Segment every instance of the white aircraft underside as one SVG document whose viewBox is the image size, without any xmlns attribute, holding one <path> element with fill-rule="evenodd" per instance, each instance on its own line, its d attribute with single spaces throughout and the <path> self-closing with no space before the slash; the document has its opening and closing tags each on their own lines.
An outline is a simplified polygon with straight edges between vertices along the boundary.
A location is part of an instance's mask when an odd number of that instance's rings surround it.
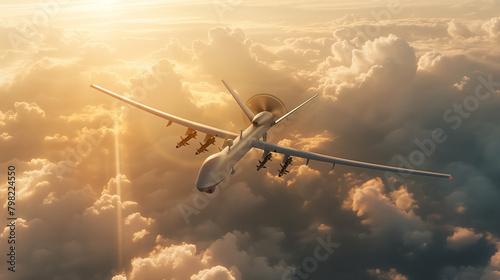
<svg viewBox="0 0 500 280">
<path fill-rule="evenodd" d="M 263 111 L 256 114 L 249 108 L 239 96 L 226 82 L 222 81 L 252 124 L 244 131 L 238 134 L 195 122 L 163 112 L 127 98 L 95 85 L 91 85 L 91 87 L 131 105 L 169 121 L 168 126 L 173 122 L 188 128 L 187 135 L 197 131 L 206 133 L 205 139 L 197 153 L 203 152 L 209 145 L 214 143 L 214 137 L 225 139 L 224 147 L 221 151 L 210 156 L 205 160 L 200 169 L 196 182 L 196 186 L 199 191 L 211 193 L 229 174 L 234 174 L 234 166 L 245 154 L 253 148 L 262 149 L 264 153 L 258 169 L 265 168 L 265 164 L 271 157 L 271 153 L 284 154 L 282 168 L 279 174 L 281 176 L 288 173 L 287 169 L 292 160 L 292 156 L 308 159 L 306 165 L 311 160 L 326 162 L 333 164 L 338 164 L 394 172 L 448 178 L 452 178 L 450 174 L 416 170 L 394 167 L 358 161 L 329 156 L 282 146 L 266 142 L 266 134 L 268 130 L 317 96 L 317 94 L 286 114 L 275 120 L 275 116 L 271 112 Z M 187 141 L 178 143 L 177 147 L 188 145 Z"/>
</svg>

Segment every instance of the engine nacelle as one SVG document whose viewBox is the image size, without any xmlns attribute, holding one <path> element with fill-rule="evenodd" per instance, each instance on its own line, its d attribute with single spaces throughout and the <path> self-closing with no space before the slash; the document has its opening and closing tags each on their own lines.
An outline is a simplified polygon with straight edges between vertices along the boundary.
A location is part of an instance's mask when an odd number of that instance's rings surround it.
<svg viewBox="0 0 500 280">
<path fill-rule="evenodd" d="M 252 123 L 254 126 L 258 126 L 262 125 L 266 123 L 271 123 L 273 117 L 272 113 L 265 111 L 259 113 L 253 118 Z"/>
</svg>

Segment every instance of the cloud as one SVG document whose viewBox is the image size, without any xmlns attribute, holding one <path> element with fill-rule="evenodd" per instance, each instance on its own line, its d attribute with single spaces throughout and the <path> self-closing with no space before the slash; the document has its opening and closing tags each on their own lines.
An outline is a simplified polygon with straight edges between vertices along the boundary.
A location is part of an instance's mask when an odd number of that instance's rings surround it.
<svg viewBox="0 0 500 280">
<path fill-rule="evenodd" d="M 82 59 L 85 63 L 89 64 L 100 65 L 106 65 L 115 62 L 115 58 L 114 49 L 108 45 L 102 42 L 90 42 L 80 47 L 83 51 L 82 52 Z"/>
<path fill-rule="evenodd" d="M 5 132 L 1 134 L 0 137 L 1 139 L 2 137 L 2 140 L 6 141 L 12 139 L 13 137 L 6 132 Z"/>
<path fill-rule="evenodd" d="M 368 279 L 498 279 L 498 224 L 491 213 L 498 212 L 498 99 L 495 91 L 500 62 L 498 44 L 498 1 L 475 3 L 404 3 L 403 12 L 378 21 L 373 15 L 388 15 L 387 3 L 375 2 L 366 5 L 339 3 L 304 3 L 292 7 L 285 1 L 270 4 L 243 3 L 227 12 L 222 25 L 211 4 L 108 3 L 96 18 L 94 4 L 70 5 L 16 50 L 10 41 L 0 43 L 1 76 L 0 81 L 0 144 L 4 165 L 15 164 L 18 170 L 19 235 L 20 279 L 36 278 L 36 272 L 52 279 L 155 279 L 281 279 L 285 271 L 311 257 L 319 237 L 329 233 L 331 240 L 342 244 L 309 278 Z M 238 163 L 238 173 L 228 179 L 218 195 L 209 197 L 197 192 L 192 184 L 205 157 L 195 157 L 193 146 L 176 149 L 175 144 L 186 130 L 176 125 L 165 128 L 165 121 L 122 104 L 87 87 L 92 82 L 163 111 L 236 132 L 241 129 L 241 112 L 219 80 L 224 78 L 246 99 L 259 91 L 276 95 L 291 109 L 317 92 L 322 95 L 292 116 L 281 131 L 274 127 L 272 142 L 345 158 L 396 165 L 419 147 L 415 140 L 430 139 L 433 129 L 442 128 L 447 138 L 415 168 L 454 173 L 453 181 L 411 176 L 389 188 L 382 172 L 339 166 L 332 171 L 331 165 L 295 159 L 289 176 L 277 178 L 280 157 L 269 163 L 265 175 L 253 169 L 262 152 L 251 152 Z M 20 22 L 1 26 L 0 33 L 8 39 L 9 32 L 23 33 L 23 16 L 29 20 L 40 8 L 26 2 L 17 8 L 6 7 L 9 18 Z M 463 114 L 454 111 L 455 105 L 468 105 L 478 86 L 492 96 L 479 102 L 477 108 Z M 179 205 L 192 206 L 196 211 L 186 223 Z M 442 118 L 449 108 L 455 117 L 451 123 Z M 4 242 L 8 232 L 3 229 L 0 242 Z M 490 81 L 489 89 L 480 78 Z"/>
<path fill-rule="evenodd" d="M 136 279 L 189 279 L 193 272 L 201 268 L 201 259 L 196 254 L 196 246 L 191 244 L 184 244 L 180 245 L 173 245 L 169 247 L 159 247 L 149 253 L 148 257 L 144 258 L 135 258 L 132 262 L 132 270 L 127 279 L 131 280 Z"/>
<path fill-rule="evenodd" d="M 16 203 L 32 206 L 18 213 L 24 218 L 19 220 L 18 231 L 20 240 L 37 240 L 37 243 L 27 247 L 19 246 L 17 254 L 27 256 L 24 263 L 19 264 L 19 273 L 21 278 L 29 278 L 36 274 L 34 271 L 44 270 L 47 275 L 64 278 L 73 277 L 75 271 L 79 271 L 77 279 L 100 279 L 110 273 L 109 265 L 117 262 L 119 253 L 128 258 L 131 249 L 135 251 L 152 241 L 146 235 L 138 239 L 137 232 L 150 231 L 154 222 L 151 218 L 146 218 L 137 212 L 137 203 L 130 201 L 121 201 L 117 195 L 110 195 L 106 193 L 96 194 L 89 185 L 85 186 L 78 183 L 75 179 L 68 176 L 60 180 L 56 174 L 57 165 L 45 159 L 34 159 L 28 162 L 15 161 L 16 170 L 23 170 L 17 174 L 16 183 L 18 187 Z M 117 225 L 117 216 L 119 212 L 124 217 L 121 246 L 116 242 L 118 234 L 116 228 L 108 225 Z M 5 231 L 0 236 L 0 240 L 5 240 L 9 235 L 9 231 Z M 116 240 L 113 242 L 101 243 L 101 239 Z M 52 266 L 55 260 L 60 266 Z M 2 195 L 2 199 L 6 199 L 6 195 Z M 54 227 L 60 230 L 54 232 Z M 117 252 L 112 255 L 108 252 Z M 29 266 L 35 270 L 27 269 Z"/>
<path fill-rule="evenodd" d="M 273 266 L 268 263 L 267 257 L 253 256 L 244 250 L 240 250 L 237 242 L 248 237 L 248 235 L 237 232 L 229 233 L 216 241 L 208 248 L 206 253 L 208 257 L 209 262 L 214 262 L 218 261 L 227 266 L 235 266 L 242 274 L 251 279 L 268 278 L 278 278 L 283 274 L 288 267 L 282 263 L 279 263 Z M 272 242 L 267 241 L 266 244 L 272 244 Z M 252 246 L 251 244 L 248 250 L 252 250 Z"/>
<path fill-rule="evenodd" d="M 293 78 L 286 75 L 286 71 L 277 71 L 262 62 L 252 53 L 251 49 L 254 44 L 250 38 L 249 40 L 242 29 L 218 28 L 214 28 L 209 31 L 209 42 L 198 40 L 193 43 L 193 48 L 195 56 L 195 61 L 198 61 L 205 73 L 210 73 L 210 76 L 218 80 L 223 78 L 230 82 L 234 85 L 238 85 L 237 89 L 243 93 L 248 92 L 257 92 L 254 88 L 264 89 L 270 92 L 300 92 L 301 87 Z M 258 87 L 252 85 L 248 82 L 247 78 L 251 78 Z M 286 85 L 285 88 L 276 89 L 276 84 L 282 85 Z"/>
<path fill-rule="evenodd" d="M 30 118 L 28 117 L 36 118 L 41 117 L 41 118 L 45 117 L 45 112 L 35 103 L 27 104 L 29 103 L 23 102 L 16 102 L 14 105 L 16 112 L 15 117 L 14 115 L 15 120 L 22 121 L 29 121 L 29 119 L 23 119 L 26 118 Z"/>
<path fill-rule="evenodd" d="M 382 236 L 396 232 L 401 236 L 405 243 L 420 246 L 426 246 L 431 239 L 432 235 L 422 220 L 414 213 L 414 209 L 418 208 L 412 194 L 404 187 L 392 192 L 388 195 L 384 194 L 385 186 L 380 178 L 376 178 L 366 182 L 361 185 L 350 190 L 348 199 L 344 201 L 343 208 L 353 210 L 357 216 L 363 218 L 362 223 L 370 226 L 372 233 L 378 236 Z"/>
<path fill-rule="evenodd" d="M 217 279 L 224 280 L 236 280 L 236 279 L 227 268 L 220 266 L 215 266 L 215 267 L 208 269 L 203 270 L 201 271 L 196 275 L 191 276 L 190 280 L 219 280 Z"/>
<path fill-rule="evenodd" d="M 349 58 L 338 58 L 339 61 L 347 60 L 347 66 L 343 66 L 333 63 L 330 58 L 318 66 L 317 74 L 323 76 L 320 87 L 324 94 L 335 96 L 342 93 L 345 89 L 357 87 L 369 81 L 382 80 L 389 82 L 388 76 L 395 82 L 412 79 L 415 74 L 416 68 L 416 60 L 414 51 L 406 41 L 393 35 L 386 37 L 381 37 L 372 41 L 368 41 L 359 48 L 352 45 L 342 50 L 341 53 L 353 53 Z M 338 45 L 334 45 L 334 53 L 339 57 Z"/>
<path fill-rule="evenodd" d="M 15 126 L 20 125 L 24 126 L 30 123 L 40 122 L 45 116 L 45 111 L 39 107 L 36 103 L 18 102 L 14 103 L 15 112 L 10 110 L 5 113 L 0 112 L 0 126 L 2 126 L 7 130 L 13 130 L 12 127 Z"/>
<path fill-rule="evenodd" d="M 408 188 L 402 187 L 390 193 L 390 196 L 396 206 L 397 207 L 401 210 L 409 212 L 412 212 L 414 208 L 418 208 L 412 194 L 408 193 L 407 189 Z"/>
<path fill-rule="evenodd" d="M 498 41 L 500 38 L 500 17 L 496 17 L 492 18 L 487 22 L 482 25 L 482 27 L 492 39 L 494 39 Z"/>
<path fill-rule="evenodd" d="M 497 279 L 500 274 L 500 269 L 498 261 L 499 253 L 499 246 L 498 239 L 493 237 L 489 232 L 484 235 L 484 239 L 494 246 L 494 252 L 489 259 L 482 263 L 475 266 L 471 265 L 463 265 L 457 268 L 451 267 L 447 267 L 445 271 L 446 277 L 453 275 L 458 278 L 466 278 L 473 279 L 488 280 Z M 473 229 L 460 228 L 457 230 L 463 232 L 470 231 L 469 235 L 473 235 L 474 233 Z M 460 250 L 467 250 L 467 247 L 461 247 Z M 472 244 L 469 244 L 468 247 L 469 249 Z M 458 253 L 457 252 L 454 248 L 454 253 Z M 481 234 L 481 239 L 483 236 Z M 477 240 L 475 243 L 477 244 Z"/>
<path fill-rule="evenodd" d="M 453 20 L 448 23 L 448 33 L 453 37 L 464 38 L 468 38 L 474 36 L 473 32 L 470 31 L 465 25 L 461 23 L 456 20 Z"/>
<path fill-rule="evenodd" d="M 380 270 L 381 269 L 372 269 L 368 270 L 370 274 L 380 280 L 408 280 L 408 277 L 405 276 L 401 274 L 399 274 L 395 268 L 390 268 L 389 271 L 385 272 Z"/>
<path fill-rule="evenodd" d="M 480 233 L 475 233 L 473 229 L 464 228 L 460 227 L 455 227 L 453 235 L 447 237 L 447 241 L 448 247 L 449 247 L 454 250 L 458 250 L 462 248 L 473 244 L 479 240 L 479 239 L 484 236 Z"/>
<path fill-rule="evenodd" d="M 496 252 L 490 259 L 488 263 L 488 264 L 483 271 L 483 276 L 482 274 L 481 280 L 492 280 L 498 278 L 500 275 L 500 244 L 496 238 L 491 238 L 491 236 L 488 236 L 491 242 L 495 243 L 497 251 Z"/>
<path fill-rule="evenodd" d="M 466 21 L 464 22 L 455 20 L 451 20 L 448 24 L 448 32 L 451 37 L 458 40 L 466 40 L 472 42 L 483 41 L 487 40 L 498 41 L 500 32 L 500 17 L 493 17 L 487 20 L 475 21 Z"/>
<path fill-rule="evenodd" d="M 69 140 L 67 136 L 61 136 L 61 135 L 56 133 L 54 136 L 47 136 L 45 137 L 45 141 L 62 142 L 67 142 Z"/>
<path fill-rule="evenodd" d="M 246 275 L 245 278 L 253 279 L 264 278 L 275 278 L 281 275 L 287 267 L 281 264 L 274 266 L 269 265 L 266 257 L 254 257 L 245 250 L 241 249 L 239 243 L 246 244 L 249 237 L 248 233 L 235 232 L 226 234 L 212 243 L 206 250 L 197 253 L 197 245 L 184 243 L 165 246 L 158 244 L 153 251 L 149 253 L 148 257 L 142 258 L 136 258 L 132 260 L 132 271 L 125 276 L 121 275 L 114 276 L 113 279 L 126 279 L 130 280 L 139 279 L 232 279 L 242 279 L 242 275 Z M 162 242 L 160 239 L 156 242 Z"/>
<path fill-rule="evenodd" d="M 178 39 L 174 38 L 170 38 L 168 42 L 165 47 L 159 50 L 152 53 L 152 56 L 156 58 L 164 58 L 171 59 L 177 62 L 187 64 L 192 61 L 192 50 L 185 47 L 180 43 Z"/>
<path fill-rule="evenodd" d="M 265 45 L 254 43 L 251 48 L 252 53 L 256 55 L 260 60 L 275 69 L 292 69 L 304 74 L 314 69 L 320 61 L 327 57 L 330 52 L 330 45 L 333 38 L 323 38 L 300 37 L 296 38 L 288 38 L 283 41 L 283 46 L 281 46 L 276 50 L 268 49 Z"/>
<path fill-rule="evenodd" d="M 90 122 L 94 122 L 97 120 L 101 120 L 105 118 L 114 118 L 114 112 L 110 112 L 110 110 L 105 108 L 102 105 L 98 106 L 94 106 L 88 105 L 83 108 L 82 113 L 73 113 L 68 116 L 60 116 L 60 118 L 70 124 L 77 123 L 77 122 L 82 123 L 88 124 Z"/>
<path fill-rule="evenodd" d="M 325 130 L 321 133 L 310 137 L 307 137 L 299 133 L 290 135 L 295 139 L 292 140 L 293 146 L 303 150 L 310 151 L 317 150 L 318 148 L 322 148 L 326 145 L 335 140 L 335 138 L 330 131 Z M 292 144 L 289 145 L 292 146 Z"/>
</svg>

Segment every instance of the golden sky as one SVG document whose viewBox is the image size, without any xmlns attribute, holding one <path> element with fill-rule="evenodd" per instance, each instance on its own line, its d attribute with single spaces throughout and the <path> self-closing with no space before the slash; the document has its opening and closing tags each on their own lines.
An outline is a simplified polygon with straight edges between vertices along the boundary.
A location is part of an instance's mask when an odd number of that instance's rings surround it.
<svg viewBox="0 0 500 280">
<path fill-rule="evenodd" d="M 0 4 L 0 169 L 2 210 L 7 224 L 7 166 L 16 166 L 16 242 L 16 273 L 12 273 L 2 258 L 0 279 L 189 279 L 193 280 L 296 279 L 500 279 L 500 230 L 495 213 L 499 213 L 500 101 L 500 4 L 499 0 L 469 1 L 274 1 L 240 0 L 188 1 L 22 1 Z M 308 167 L 298 158 L 288 176 L 277 177 L 278 155 L 266 170 L 254 171 L 260 154 L 252 150 L 237 166 L 237 172 L 214 197 L 198 193 L 194 184 L 201 162 L 223 144 L 220 138 L 209 152 L 195 157 L 196 139 L 189 147 L 174 148 L 185 129 L 120 103 L 88 87 L 92 83 L 169 113 L 238 133 L 245 126 L 241 112 L 219 80 L 225 79 L 245 100 L 260 92 L 278 96 L 290 110 L 317 92 L 321 97 L 291 116 L 286 125 L 269 134 L 269 141 L 320 153 L 384 164 L 453 173 L 454 181 L 413 176 L 405 178 L 359 169 L 312 162 Z M 0 250 L 7 261 L 9 227 L 0 234 Z M 337 247 L 320 249 L 324 260 L 314 250 L 326 242 Z M 436 130 L 441 132 L 441 142 L 435 140 Z"/>
</svg>

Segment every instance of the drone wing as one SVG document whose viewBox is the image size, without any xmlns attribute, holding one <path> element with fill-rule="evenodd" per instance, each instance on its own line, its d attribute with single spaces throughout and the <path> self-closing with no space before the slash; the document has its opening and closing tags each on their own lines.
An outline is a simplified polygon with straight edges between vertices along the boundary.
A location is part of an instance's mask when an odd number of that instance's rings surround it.
<svg viewBox="0 0 500 280">
<path fill-rule="evenodd" d="M 316 160 L 329 163 L 345 165 L 387 171 L 419 175 L 447 178 L 452 179 L 452 176 L 449 174 L 409 169 L 388 166 L 371 163 L 352 160 L 329 156 L 315 153 L 282 146 L 254 139 L 251 142 L 252 147 L 267 151 L 283 154 L 286 156 L 292 156 L 304 158 L 310 160 Z"/>
<path fill-rule="evenodd" d="M 237 138 L 238 134 L 227 131 L 195 122 L 179 117 L 163 112 L 145 105 L 112 92 L 96 85 L 91 84 L 91 87 L 126 103 L 136 107 L 147 112 L 162 118 L 174 123 L 184 126 L 193 130 L 200 131 L 209 135 L 215 136 L 221 138 L 228 139 L 232 139 Z"/>
</svg>

